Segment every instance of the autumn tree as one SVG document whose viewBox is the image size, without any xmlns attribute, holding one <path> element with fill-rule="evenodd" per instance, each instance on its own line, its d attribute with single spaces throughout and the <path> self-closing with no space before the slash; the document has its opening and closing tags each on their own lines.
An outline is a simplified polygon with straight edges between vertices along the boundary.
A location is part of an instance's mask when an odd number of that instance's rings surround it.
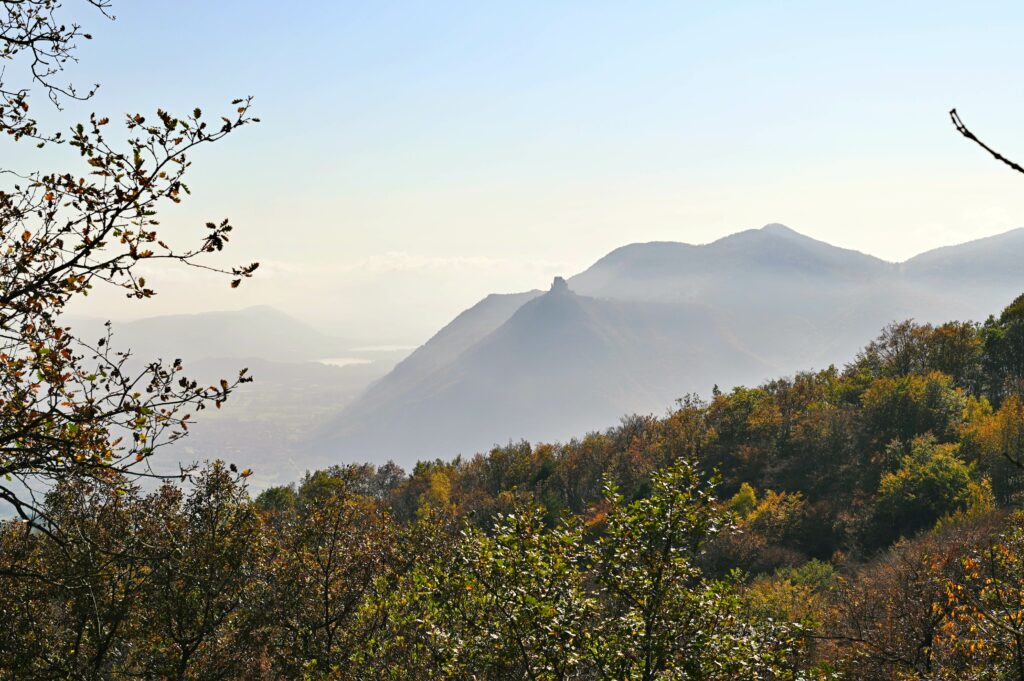
<svg viewBox="0 0 1024 681">
<path fill-rule="evenodd" d="M 137 608 L 147 581 L 145 558 L 149 547 L 147 536 L 154 532 L 162 521 L 165 509 L 158 500 L 146 504 L 137 489 L 110 471 L 103 477 L 62 481 L 45 498 L 45 513 L 53 521 L 52 537 L 32 530 L 26 523 L 11 521 L 2 524 L 2 561 L 0 565 L 0 604 L 5 622 L 0 639 L 0 678 L 41 679 L 66 678 L 102 678 L 127 664 L 133 639 L 142 627 Z"/>
<path fill-rule="evenodd" d="M 126 478 L 109 471 L 104 481 L 97 477 L 62 481 L 46 495 L 44 513 L 52 522 L 53 538 L 20 521 L 9 521 L 0 526 L 0 610 L 8 623 L 0 634 L 0 679 L 96 679 L 116 677 L 178 679 L 236 678 L 260 668 L 258 660 L 265 645 L 256 588 L 266 554 L 262 524 L 238 475 L 220 463 L 202 469 L 187 492 L 169 483 L 146 495 Z"/>
<path fill-rule="evenodd" d="M 1004 400 L 998 409 L 993 409 L 986 400 L 974 406 L 972 417 L 965 425 L 961 437 L 961 448 L 968 452 L 989 477 L 997 500 L 1004 504 L 1016 504 L 1024 487 L 1024 399 L 1016 395 L 1011 395 Z"/>
<path fill-rule="evenodd" d="M 3 167 L 0 189 L 0 477 L 0 496 L 23 518 L 44 531 L 49 523 L 32 491 L 75 477 L 104 477 L 107 470 L 130 476 L 156 475 L 148 460 L 157 448 L 185 435 L 190 413 L 223 401 L 244 376 L 208 387 L 184 377 L 180 361 L 148 363 L 133 370 L 126 352 L 116 351 L 109 333 L 103 338 L 79 338 L 63 317 L 71 301 L 101 286 L 121 289 L 128 298 L 144 299 L 155 295 L 142 270 L 143 263 L 171 262 L 226 273 L 235 287 L 256 269 L 256 263 L 223 270 L 206 259 L 226 246 L 233 228 L 228 220 L 212 220 L 197 243 L 184 244 L 158 222 L 160 208 L 181 201 L 190 193 L 186 180 L 193 151 L 221 140 L 252 121 L 249 99 L 235 99 L 230 115 L 211 120 L 198 108 L 182 116 L 159 110 L 153 114 L 129 113 L 116 125 L 109 117 L 94 114 L 65 133 L 44 131 L 31 115 L 34 93 L 45 93 L 54 105 L 71 98 L 88 98 L 93 90 L 80 91 L 57 82 L 64 65 L 75 58 L 76 42 L 90 37 L 78 25 L 63 22 L 59 0 L 1 0 L 0 15 L 0 128 L 9 144 L 71 147 L 82 160 L 78 168 L 26 171 Z M 107 0 L 85 0 L 103 16 L 109 11 Z M 20 83 L 9 81 L 24 73 Z"/>
<path fill-rule="evenodd" d="M 263 639 L 257 586 L 268 551 L 263 524 L 238 476 L 220 462 L 200 470 L 186 497 L 179 487 L 166 483 L 146 501 L 163 510 L 150 532 L 142 539 L 148 548 L 139 558 L 147 576 L 135 607 L 140 613 L 140 630 L 130 665 L 139 673 L 169 679 L 239 678 L 258 667 L 257 659 Z"/>
<path fill-rule="evenodd" d="M 880 681 L 899 678 L 932 679 L 941 663 L 936 650 L 951 612 L 943 580 L 958 557 L 959 542 L 946 542 L 943 538 L 925 537 L 917 540 L 900 542 L 876 560 L 840 578 L 816 635 L 823 648 L 820 655 L 853 678 Z"/>
<path fill-rule="evenodd" d="M 961 572 L 945 584 L 952 620 L 944 643 L 964 660 L 964 665 L 969 671 L 960 677 L 1013 679 L 1017 681 L 1024 681 L 1024 524 L 1019 513 L 1012 518 L 1006 531 L 987 538 L 961 559 Z"/>
<path fill-rule="evenodd" d="M 367 604 L 387 593 L 399 562 L 396 528 L 388 512 L 375 500 L 350 489 L 351 479 L 314 473 L 299 490 L 300 502 L 294 512 L 274 523 L 272 555 L 262 578 L 269 650 L 275 672 L 284 678 L 359 678 L 352 661 L 383 624 L 377 617 L 362 617 Z"/>
</svg>

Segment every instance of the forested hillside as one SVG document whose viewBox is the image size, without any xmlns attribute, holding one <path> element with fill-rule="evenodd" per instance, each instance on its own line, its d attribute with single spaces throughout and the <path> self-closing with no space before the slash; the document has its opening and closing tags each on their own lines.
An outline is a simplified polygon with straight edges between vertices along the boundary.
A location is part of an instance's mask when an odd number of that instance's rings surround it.
<svg viewBox="0 0 1024 681">
<path fill-rule="evenodd" d="M 94 678 L 96 674 L 147 678 L 480 679 L 895 679 L 1024 678 L 1024 519 L 1019 510 L 1024 488 L 1024 295 L 986 323 L 891 324 L 848 365 L 683 401 L 666 418 L 630 417 L 614 428 L 565 443 L 509 445 L 472 458 L 420 462 L 408 475 L 396 466 L 348 465 L 310 473 L 294 485 L 270 488 L 251 500 L 243 483 L 249 472 L 213 463 L 184 490 L 171 485 L 147 493 L 117 475 L 59 485 L 47 496 L 45 508 L 56 542 L 15 522 L 3 526 L 0 669 L 20 671 L 4 678 Z"/>
<path fill-rule="evenodd" d="M 276 3 L 118 3 L 113 0 L 0 0 L 0 445 L 0 681 L 1024 681 L 1024 230 L 935 250 L 898 264 L 815 240 L 775 223 L 698 245 L 658 241 L 617 248 L 568 281 L 555 272 L 633 238 L 677 238 L 680 223 L 709 223 L 686 237 L 714 239 L 718 225 L 793 210 L 831 236 L 899 254 L 1015 220 L 1014 192 L 932 144 L 928 124 L 937 98 L 959 90 L 979 104 L 1017 75 L 986 48 L 1011 49 L 1024 14 L 939 6 L 832 9 L 654 3 L 304 3 L 298 13 Z M 409 356 L 377 334 L 489 291 L 532 287 L 541 271 L 551 290 L 487 296 Z M 953 108 L 952 129 L 1005 167 L 1024 175 L 1024 168 L 973 134 Z M 361 319 L 343 341 L 296 320 Z M 160 293 L 168 315 L 111 325 Z M 250 93 L 254 88 L 271 124 L 246 146 L 236 146 L 259 121 Z M 95 84 L 89 63 L 108 66 L 109 86 Z M 228 208 L 251 226 L 239 238 Z"/>
</svg>

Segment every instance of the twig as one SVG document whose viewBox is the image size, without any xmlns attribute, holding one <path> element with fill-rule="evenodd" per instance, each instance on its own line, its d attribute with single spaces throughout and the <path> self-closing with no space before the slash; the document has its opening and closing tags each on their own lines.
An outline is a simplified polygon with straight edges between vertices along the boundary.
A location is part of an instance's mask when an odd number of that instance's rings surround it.
<svg viewBox="0 0 1024 681">
<path fill-rule="evenodd" d="M 1007 158 L 984 143 L 964 125 L 955 108 L 949 112 L 952 121 L 957 130 L 966 138 L 974 142 L 990 154 L 997 160 L 1005 164 L 1017 172 L 1024 174 L 1024 167 L 1013 161 Z"/>
</svg>

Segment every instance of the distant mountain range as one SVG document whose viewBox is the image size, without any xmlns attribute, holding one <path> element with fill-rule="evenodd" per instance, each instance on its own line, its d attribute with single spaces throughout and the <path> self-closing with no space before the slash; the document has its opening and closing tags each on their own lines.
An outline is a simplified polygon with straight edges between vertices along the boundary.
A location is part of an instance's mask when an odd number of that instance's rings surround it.
<svg viewBox="0 0 1024 681">
<path fill-rule="evenodd" d="M 706 245 L 660 242 L 625 245 L 567 281 L 557 278 L 550 291 L 489 296 L 459 316 L 321 428 L 308 447 L 330 461 L 395 459 L 406 466 L 420 459 L 475 453 L 511 439 L 558 440 L 612 425 L 625 413 L 661 413 L 689 392 L 708 396 L 715 383 L 723 389 L 848 360 L 888 322 L 910 318 L 926 322 L 981 318 L 998 311 L 1024 290 L 1024 230 L 927 252 L 898 264 L 808 238 L 780 224 L 741 232 Z"/>
<path fill-rule="evenodd" d="M 255 380 L 239 387 L 222 410 L 205 409 L 190 429 L 191 435 L 153 461 L 160 470 L 176 470 L 178 462 L 225 459 L 254 469 L 253 483 L 256 488 L 297 479 L 308 467 L 304 442 L 326 420 L 333 417 L 371 383 L 385 375 L 409 351 L 391 347 L 362 347 L 366 340 L 347 340 L 327 335 L 284 312 L 268 306 L 256 306 L 240 310 L 159 316 L 112 324 L 112 348 L 131 351 L 133 368 L 158 358 L 168 362 L 181 358 L 187 375 L 205 384 L 215 384 L 221 378 L 232 379 L 244 367 Z M 67 321 L 80 338 L 93 341 L 107 333 L 102 319 L 72 318 Z"/>
<path fill-rule="evenodd" d="M 278 361 L 308 361 L 341 356 L 356 342 L 330 336 L 287 314 L 265 304 L 239 310 L 156 316 L 113 324 L 113 342 L 116 347 L 129 348 L 145 357 L 180 358 L 191 361 L 220 357 L 252 357 Z M 103 321 L 95 319 L 73 319 L 73 328 L 84 338 L 98 337 L 104 332 Z"/>
</svg>

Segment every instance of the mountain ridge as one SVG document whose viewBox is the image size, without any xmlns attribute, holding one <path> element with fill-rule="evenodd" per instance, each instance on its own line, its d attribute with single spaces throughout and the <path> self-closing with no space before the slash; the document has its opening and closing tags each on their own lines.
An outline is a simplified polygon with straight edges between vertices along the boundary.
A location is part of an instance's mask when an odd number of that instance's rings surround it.
<svg viewBox="0 0 1024 681">
<path fill-rule="evenodd" d="M 624 414 L 662 411 L 689 392 L 707 395 L 715 381 L 725 389 L 806 368 L 845 362 L 886 323 L 912 317 L 924 322 L 941 322 L 953 317 L 977 318 L 1003 306 L 1024 288 L 1024 279 L 1013 261 L 1024 256 L 1024 229 L 988 240 L 928 251 L 899 264 L 814 239 L 774 222 L 762 228 L 742 231 L 701 246 L 670 241 L 628 245 L 615 249 L 575 276 L 554 281 L 551 291 L 489 296 L 459 315 L 407 360 L 417 371 L 394 369 L 316 433 L 315 448 L 328 458 L 393 458 L 406 463 L 419 459 L 468 454 L 517 438 L 555 440 L 611 425 Z M 942 273 L 965 262 L 974 263 L 985 279 L 971 287 L 947 285 Z M 941 263 L 937 275 L 929 274 L 928 261 Z M 481 310 L 501 306 L 501 314 L 481 314 Z"/>
</svg>

